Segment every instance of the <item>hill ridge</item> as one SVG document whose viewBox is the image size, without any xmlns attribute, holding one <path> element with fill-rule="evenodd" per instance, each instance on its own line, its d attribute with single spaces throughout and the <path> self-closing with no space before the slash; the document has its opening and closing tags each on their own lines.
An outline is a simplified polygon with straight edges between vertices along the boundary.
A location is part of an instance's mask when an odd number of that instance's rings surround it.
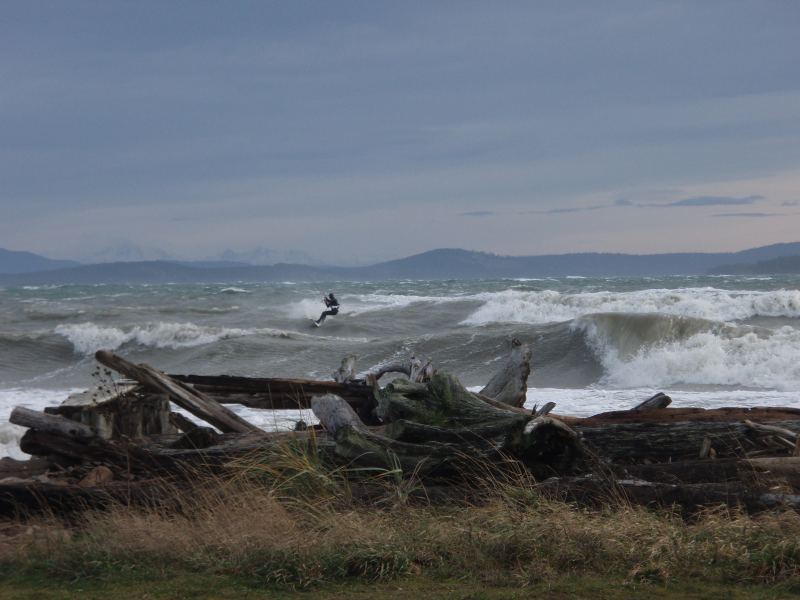
<svg viewBox="0 0 800 600">
<path fill-rule="evenodd" d="M 722 266 L 734 264 L 749 264 L 800 255 L 800 241 L 753 248 L 729 253 L 696 253 L 688 252 L 649 254 L 606 253 L 594 252 L 525 256 L 507 256 L 458 248 L 438 248 L 401 258 L 360 267 L 338 267 L 283 263 L 268 266 L 222 265 L 169 261 L 148 261 L 105 263 L 0 275 L 0 285 L 77 284 L 110 283 L 149 283 L 262 282 L 296 280 L 305 281 L 417 279 L 472 279 L 561 276 L 637 276 L 698 275 L 716 271 Z"/>
</svg>

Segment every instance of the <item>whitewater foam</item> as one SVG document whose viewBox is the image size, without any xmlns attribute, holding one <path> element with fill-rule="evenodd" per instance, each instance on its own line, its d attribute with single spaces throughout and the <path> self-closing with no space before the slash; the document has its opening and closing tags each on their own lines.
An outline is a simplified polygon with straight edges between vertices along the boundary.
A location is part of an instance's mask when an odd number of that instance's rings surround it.
<svg viewBox="0 0 800 600">
<path fill-rule="evenodd" d="M 213 343 L 219 340 L 247 335 L 254 331 L 245 329 L 202 326 L 191 323 L 178 323 L 160 322 L 134 326 L 127 329 L 103 326 L 90 322 L 71 325 L 60 325 L 55 328 L 55 333 L 64 336 L 73 346 L 76 353 L 86 355 L 91 354 L 100 349 L 117 349 L 126 344 L 133 343 L 147 347 L 175 349 L 198 346 Z"/>
<path fill-rule="evenodd" d="M 8 422 L 11 411 L 18 406 L 40 411 L 49 406 L 57 406 L 71 394 L 83 390 L 75 389 L 58 390 L 10 388 L 12 389 L 0 389 L 0 458 L 8 456 L 20 460 L 30 458 L 19 449 L 19 441 L 27 429 Z"/>
<path fill-rule="evenodd" d="M 734 291 L 707 287 L 705 288 L 655 289 L 621 292 L 613 291 L 569 293 L 550 290 L 538 291 L 507 290 L 500 292 L 484 293 L 465 298 L 484 301 L 480 308 L 463 321 L 463 325 L 484 325 L 503 322 L 538 324 L 571 320 L 586 314 L 606 312 L 623 313 L 658 313 L 720 321 L 736 321 L 758 316 L 800 318 L 800 290 Z"/>
<path fill-rule="evenodd" d="M 100 349 L 114 350 L 130 344 L 153 348 L 181 349 L 212 344 L 221 340 L 249 336 L 266 336 L 283 339 L 322 339 L 366 343 L 369 338 L 329 336 L 270 328 L 241 329 L 198 325 L 191 323 L 177 323 L 163 322 L 151 323 L 125 328 L 103 326 L 90 322 L 71 325 L 60 325 L 54 329 L 54 333 L 63 336 L 71 343 L 76 354 L 88 356 Z"/>
<path fill-rule="evenodd" d="M 423 303 L 434 303 L 438 304 L 442 303 L 459 301 L 469 298 L 464 296 L 434 296 L 399 294 L 387 294 L 374 293 L 368 294 L 353 295 L 352 297 L 345 296 L 342 301 L 353 300 L 352 314 L 359 314 L 388 309 L 401 309 L 414 304 Z"/>
<path fill-rule="evenodd" d="M 682 338 L 641 345 L 636 351 L 616 345 L 599 328 L 587 327 L 587 341 L 605 370 L 601 385 L 615 387 L 665 386 L 669 385 L 744 386 L 787 391 L 800 391 L 800 331 L 790 327 L 784 327 L 768 334 L 758 330 L 734 329 L 701 331 Z"/>
</svg>

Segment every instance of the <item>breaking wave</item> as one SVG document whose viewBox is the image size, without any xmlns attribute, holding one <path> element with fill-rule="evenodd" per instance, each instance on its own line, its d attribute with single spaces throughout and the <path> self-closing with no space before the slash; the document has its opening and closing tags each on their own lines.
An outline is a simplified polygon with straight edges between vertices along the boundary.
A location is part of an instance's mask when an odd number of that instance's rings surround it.
<svg viewBox="0 0 800 600">
<path fill-rule="evenodd" d="M 755 327 L 730 325 L 702 319 L 656 315 L 618 315 L 600 314 L 584 316 L 571 324 L 572 329 L 584 335 L 585 341 L 602 366 L 604 374 L 599 384 L 624 388 L 647 386 L 691 385 L 714 386 L 743 386 L 782 390 L 800 390 L 800 331 L 786 326 L 774 331 Z"/>
<path fill-rule="evenodd" d="M 125 328 L 104 326 L 88 322 L 88 323 L 61 325 L 55 328 L 55 333 L 67 339 L 76 354 L 90 355 L 100 349 L 108 349 L 113 350 L 130 344 L 159 349 L 175 349 L 188 348 L 212 344 L 221 340 L 250 336 L 264 336 L 289 340 L 308 339 L 324 339 L 366 343 L 368 338 L 350 338 L 316 335 L 269 328 L 250 329 L 202 326 L 191 323 L 173 323 L 165 322 L 149 323 Z"/>
<path fill-rule="evenodd" d="M 587 314 L 598 313 L 656 313 L 720 321 L 742 320 L 758 316 L 800 318 L 800 290 L 735 291 L 712 288 L 686 288 L 681 289 L 653 289 L 624 292 L 611 291 L 570 293 L 547 290 L 543 291 L 530 291 L 508 290 L 502 292 L 478 294 L 469 298 L 483 301 L 482 305 L 461 323 L 465 325 L 485 325 L 499 322 L 538 324 L 571 320 Z"/>
<path fill-rule="evenodd" d="M 203 345 L 213 343 L 222 339 L 247 335 L 247 330 L 231 328 L 200 326 L 190 323 L 169 323 L 161 322 L 135 326 L 129 329 L 101 326 L 91 322 L 71 325 L 60 325 L 54 329 L 56 333 L 68 339 L 77 354 L 90 354 L 99 349 L 115 349 L 130 343 L 157 348 L 167 348 L 176 349 Z"/>
</svg>

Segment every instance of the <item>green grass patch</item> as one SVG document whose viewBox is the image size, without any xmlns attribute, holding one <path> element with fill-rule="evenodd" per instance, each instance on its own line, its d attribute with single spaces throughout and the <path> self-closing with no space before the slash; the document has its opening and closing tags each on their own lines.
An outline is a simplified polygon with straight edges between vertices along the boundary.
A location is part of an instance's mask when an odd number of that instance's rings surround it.
<svg viewBox="0 0 800 600">
<path fill-rule="evenodd" d="M 229 598 L 239 600 L 271 599 L 280 600 L 330 600 L 386 598 L 400 600 L 517 600 L 530 598 L 612 600 L 654 598 L 757 600 L 773 600 L 795 597 L 800 589 L 786 584 L 774 586 L 745 586 L 729 584 L 675 581 L 668 585 L 634 584 L 588 576 L 578 577 L 564 576 L 523 588 L 512 585 L 486 585 L 467 579 L 441 580 L 423 576 L 404 577 L 385 582 L 369 583 L 357 581 L 320 585 L 308 590 L 294 590 L 265 585 L 242 576 L 162 571 L 106 573 L 104 577 L 89 580 L 69 581 L 31 576 L 0 576 L 0 600 L 106 600 L 111 597 L 135 600 L 224 600 Z"/>
</svg>

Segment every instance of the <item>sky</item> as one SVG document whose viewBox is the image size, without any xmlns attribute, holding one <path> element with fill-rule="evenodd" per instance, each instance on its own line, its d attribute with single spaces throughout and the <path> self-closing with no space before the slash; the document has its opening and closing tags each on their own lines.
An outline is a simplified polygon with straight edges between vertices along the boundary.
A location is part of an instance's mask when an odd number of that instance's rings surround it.
<svg viewBox="0 0 800 600">
<path fill-rule="evenodd" d="M 445 246 L 515 255 L 592 251 L 615 252 L 730 251 L 800 238 L 800 2 L 764 0 L 496 1 L 230 1 L 3 0 L 0 13 L 0 247 L 37 252 L 55 258 L 101 260 L 117 256 L 205 259 L 262 248 L 302 253 L 327 264 L 364 264 Z"/>
</svg>

